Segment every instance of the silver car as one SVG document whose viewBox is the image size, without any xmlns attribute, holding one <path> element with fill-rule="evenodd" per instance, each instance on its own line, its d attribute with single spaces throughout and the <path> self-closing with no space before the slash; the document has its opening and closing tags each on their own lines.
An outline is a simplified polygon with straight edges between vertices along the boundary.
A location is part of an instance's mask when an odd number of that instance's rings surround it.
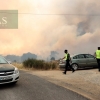
<svg viewBox="0 0 100 100">
<path fill-rule="evenodd" d="M 19 72 L 18 68 L 17 68 L 8 62 L 4 57 L 0 56 L 0 84 L 13 83 L 15 84 L 19 79 Z"/>
<path fill-rule="evenodd" d="M 97 67 L 97 63 L 96 59 L 93 55 L 89 54 L 77 54 L 72 56 L 71 55 L 71 59 L 70 63 L 72 67 L 76 70 L 80 68 L 93 67 Z M 59 68 L 65 67 L 65 65 L 66 61 L 64 60 L 60 60 L 59 66 L 61 67 Z"/>
</svg>

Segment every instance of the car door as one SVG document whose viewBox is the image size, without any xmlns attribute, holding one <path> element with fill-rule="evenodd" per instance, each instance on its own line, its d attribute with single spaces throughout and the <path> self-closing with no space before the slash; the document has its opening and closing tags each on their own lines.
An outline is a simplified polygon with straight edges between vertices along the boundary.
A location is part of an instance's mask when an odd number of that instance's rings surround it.
<svg viewBox="0 0 100 100">
<path fill-rule="evenodd" d="M 93 67 L 97 66 L 97 62 L 95 57 L 93 55 L 89 54 L 85 54 L 85 56 L 87 60 L 87 66 Z"/>
<path fill-rule="evenodd" d="M 78 54 L 80 55 L 75 55 L 77 56 L 73 57 L 74 61 L 74 63 L 77 63 L 80 67 L 84 67 L 87 66 L 86 58 L 85 58 L 84 54 Z"/>
</svg>

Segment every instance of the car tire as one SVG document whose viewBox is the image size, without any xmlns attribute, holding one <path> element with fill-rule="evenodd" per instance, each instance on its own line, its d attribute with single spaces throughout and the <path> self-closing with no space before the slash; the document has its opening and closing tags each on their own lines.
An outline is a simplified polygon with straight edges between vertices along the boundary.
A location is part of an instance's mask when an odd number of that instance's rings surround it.
<svg viewBox="0 0 100 100">
<path fill-rule="evenodd" d="M 71 65 L 74 70 L 77 70 L 79 68 L 78 64 L 75 63 Z"/>
</svg>

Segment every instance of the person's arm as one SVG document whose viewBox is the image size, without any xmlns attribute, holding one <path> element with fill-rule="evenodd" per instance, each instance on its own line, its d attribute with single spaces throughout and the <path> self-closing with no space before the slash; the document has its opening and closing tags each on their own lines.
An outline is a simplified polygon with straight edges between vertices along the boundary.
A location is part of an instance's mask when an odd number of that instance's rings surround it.
<svg viewBox="0 0 100 100">
<path fill-rule="evenodd" d="M 61 57 L 62 60 L 66 58 L 66 54 L 62 59 Z"/>
<path fill-rule="evenodd" d="M 68 56 L 68 58 L 71 62 L 71 58 L 69 53 Z"/>
<path fill-rule="evenodd" d="M 65 59 L 65 55 L 64 57 L 61 59 Z"/>
</svg>

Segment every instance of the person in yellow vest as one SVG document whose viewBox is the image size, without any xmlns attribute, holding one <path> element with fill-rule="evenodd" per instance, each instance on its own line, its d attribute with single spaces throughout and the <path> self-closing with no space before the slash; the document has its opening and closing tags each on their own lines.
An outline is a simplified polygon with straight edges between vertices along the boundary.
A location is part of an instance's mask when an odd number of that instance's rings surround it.
<svg viewBox="0 0 100 100">
<path fill-rule="evenodd" d="M 70 59 L 71 61 L 70 57 L 70 53 L 69 55 L 68 50 L 63 51 L 65 52 L 65 56 L 61 59 L 65 59 L 66 60 L 65 71 L 64 70 L 63 74 L 67 74 L 66 73 L 68 69 L 68 65 L 72 71 L 73 73 L 75 71 L 70 64 Z"/>
<path fill-rule="evenodd" d="M 100 48 L 99 46 L 97 51 L 96 49 L 95 55 L 97 60 L 99 72 L 100 72 Z"/>
</svg>

